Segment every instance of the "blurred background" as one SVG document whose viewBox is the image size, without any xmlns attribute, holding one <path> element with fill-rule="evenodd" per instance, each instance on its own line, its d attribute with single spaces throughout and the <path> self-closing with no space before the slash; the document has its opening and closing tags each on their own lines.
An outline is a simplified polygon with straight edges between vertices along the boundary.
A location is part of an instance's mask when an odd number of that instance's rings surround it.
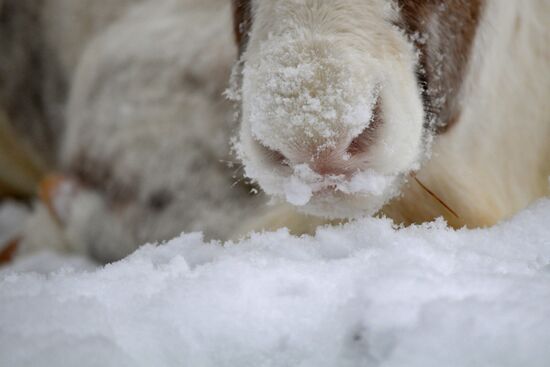
<svg viewBox="0 0 550 367">
<path fill-rule="evenodd" d="M 266 199 L 242 177 L 242 170 L 231 155 L 230 140 L 234 133 L 236 117 L 231 104 L 224 97 L 236 55 L 232 29 L 230 0 L 0 0 L 0 181 L 0 248 L 2 261 L 45 249 L 83 254 L 99 262 L 108 262 L 122 258 L 143 243 L 169 239 L 185 231 L 202 231 L 207 238 L 228 239 L 257 227 L 258 218 L 267 215 L 268 227 L 278 227 L 277 216 L 266 212 Z"/>
</svg>

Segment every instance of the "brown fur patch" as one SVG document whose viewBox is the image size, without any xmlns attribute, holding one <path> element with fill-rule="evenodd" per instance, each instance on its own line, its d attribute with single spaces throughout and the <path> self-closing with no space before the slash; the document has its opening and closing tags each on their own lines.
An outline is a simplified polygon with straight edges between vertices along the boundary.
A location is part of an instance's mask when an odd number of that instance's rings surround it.
<svg viewBox="0 0 550 367">
<path fill-rule="evenodd" d="M 419 82 L 423 88 L 423 97 L 428 124 L 438 133 L 443 133 L 459 120 L 461 107 L 459 101 L 459 96 L 470 57 L 472 47 L 483 8 L 484 0 L 396 0 L 401 10 L 401 19 L 399 25 L 412 38 L 420 52 L 420 68 L 418 72 Z"/>
<path fill-rule="evenodd" d="M 234 20 L 234 32 L 236 41 L 239 47 L 239 55 L 246 49 L 246 45 L 248 41 L 248 35 L 250 31 L 252 24 L 251 4 L 251 0 L 234 0 L 232 1 Z"/>
</svg>

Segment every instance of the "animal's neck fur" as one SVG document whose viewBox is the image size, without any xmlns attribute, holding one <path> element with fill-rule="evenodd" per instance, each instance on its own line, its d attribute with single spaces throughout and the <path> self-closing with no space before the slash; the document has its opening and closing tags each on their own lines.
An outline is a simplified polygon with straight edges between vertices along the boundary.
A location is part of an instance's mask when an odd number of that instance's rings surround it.
<svg viewBox="0 0 550 367">
<path fill-rule="evenodd" d="M 538 198 L 549 194 L 550 154 L 550 108 L 547 102 L 550 96 L 550 53 L 547 46 L 550 42 L 550 30 L 546 17 L 550 12 L 550 6 L 546 0 L 536 0 L 528 2 L 504 2 L 497 0 L 489 0 L 475 42 L 470 64 L 459 102 L 462 107 L 461 116 L 455 127 L 435 140 L 431 159 L 425 164 L 417 176 L 449 206 L 458 213 L 459 218 L 455 217 L 412 180 L 403 188 L 403 196 L 393 201 L 383 211 L 398 221 L 406 223 L 427 221 L 442 215 L 455 227 L 466 226 L 473 227 L 490 225 L 509 217 Z"/>
</svg>

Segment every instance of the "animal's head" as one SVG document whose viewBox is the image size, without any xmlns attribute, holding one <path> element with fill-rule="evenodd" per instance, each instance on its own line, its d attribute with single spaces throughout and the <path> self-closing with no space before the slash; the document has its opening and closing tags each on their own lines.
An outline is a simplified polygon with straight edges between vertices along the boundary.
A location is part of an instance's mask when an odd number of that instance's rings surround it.
<svg viewBox="0 0 550 367">
<path fill-rule="evenodd" d="M 399 188 L 408 175 L 416 169 L 427 154 L 433 135 L 449 126 L 459 115 L 458 96 L 481 7 L 481 1 L 449 0 L 445 1 L 379 0 L 234 0 L 235 32 L 242 58 L 236 69 L 237 90 L 241 116 L 241 129 L 237 150 L 246 167 L 246 174 L 256 180 L 268 194 L 285 199 L 310 213 L 330 217 L 346 217 L 374 213 L 399 192 Z"/>
</svg>

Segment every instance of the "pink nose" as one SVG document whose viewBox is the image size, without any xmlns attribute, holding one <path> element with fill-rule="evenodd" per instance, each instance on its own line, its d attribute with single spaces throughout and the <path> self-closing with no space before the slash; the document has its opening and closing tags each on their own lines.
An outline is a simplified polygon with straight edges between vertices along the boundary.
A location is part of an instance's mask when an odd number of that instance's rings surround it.
<svg viewBox="0 0 550 367">
<path fill-rule="evenodd" d="M 292 167 L 297 165 L 306 164 L 315 172 L 322 176 L 333 176 L 350 175 L 358 171 L 366 168 L 367 161 L 366 148 L 366 144 L 358 143 L 354 140 L 347 148 L 343 147 L 338 147 L 331 149 L 326 149 L 318 153 L 312 153 L 308 151 L 298 152 L 290 158 L 286 156 L 279 151 L 263 147 L 269 158 L 275 164 L 286 167 Z"/>
<path fill-rule="evenodd" d="M 319 153 L 313 154 L 309 152 L 300 152 L 292 159 L 288 158 L 280 152 L 264 147 L 273 162 L 279 165 L 287 167 L 291 167 L 302 164 L 306 164 L 316 173 L 322 176 L 339 176 L 343 175 L 347 176 L 366 168 L 366 157 L 362 154 L 363 152 L 354 151 L 353 154 L 349 151 L 356 148 L 353 142 L 347 150 L 342 148 L 332 149 L 326 149 Z"/>
<path fill-rule="evenodd" d="M 338 176 L 342 175 L 349 176 L 357 172 L 368 168 L 369 155 L 368 154 L 370 148 L 375 141 L 381 120 L 377 117 L 363 132 L 354 138 L 351 142 L 338 144 L 333 148 L 328 148 L 318 152 L 316 147 L 310 147 L 296 153 L 293 160 L 279 152 L 267 148 L 272 159 L 280 165 L 289 166 L 301 164 L 306 164 L 315 172 L 323 176 Z"/>
<path fill-rule="evenodd" d="M 346 153 L 341 153 L 339 154 L 333 151 L 326 151 L 315 156 L 309 163 L 310 168 L 315 172 L 323 176 L 334 176 L 347 175 L 360 168 L 356 166 L 349 156 L 345 156 Z"/>
<path fill-rule="evenodd" d="M 358 135 L 350 141 L 337 143 L 334 147 L 322 149 L 319 153 L 318 146 L 313 145 L 295 148 L 288 157 L 279 151 L 267 147 L 258 141 L 258 144 L 263 148 L 270 160 L 277 164 L 284 166 L 291 166 L 301 164 L 306 164 L 315 172 L 323 176 L 337 176 L 344 175 L 348 176 L 356 172 L 367 168 L 368 160 L 368 151 L 377 138 L 379 128 L 382 124 L 382 121 L 379 103 L 376 103 L 374 110 L 373 118 L 368 126 Z"/>
</svg>

